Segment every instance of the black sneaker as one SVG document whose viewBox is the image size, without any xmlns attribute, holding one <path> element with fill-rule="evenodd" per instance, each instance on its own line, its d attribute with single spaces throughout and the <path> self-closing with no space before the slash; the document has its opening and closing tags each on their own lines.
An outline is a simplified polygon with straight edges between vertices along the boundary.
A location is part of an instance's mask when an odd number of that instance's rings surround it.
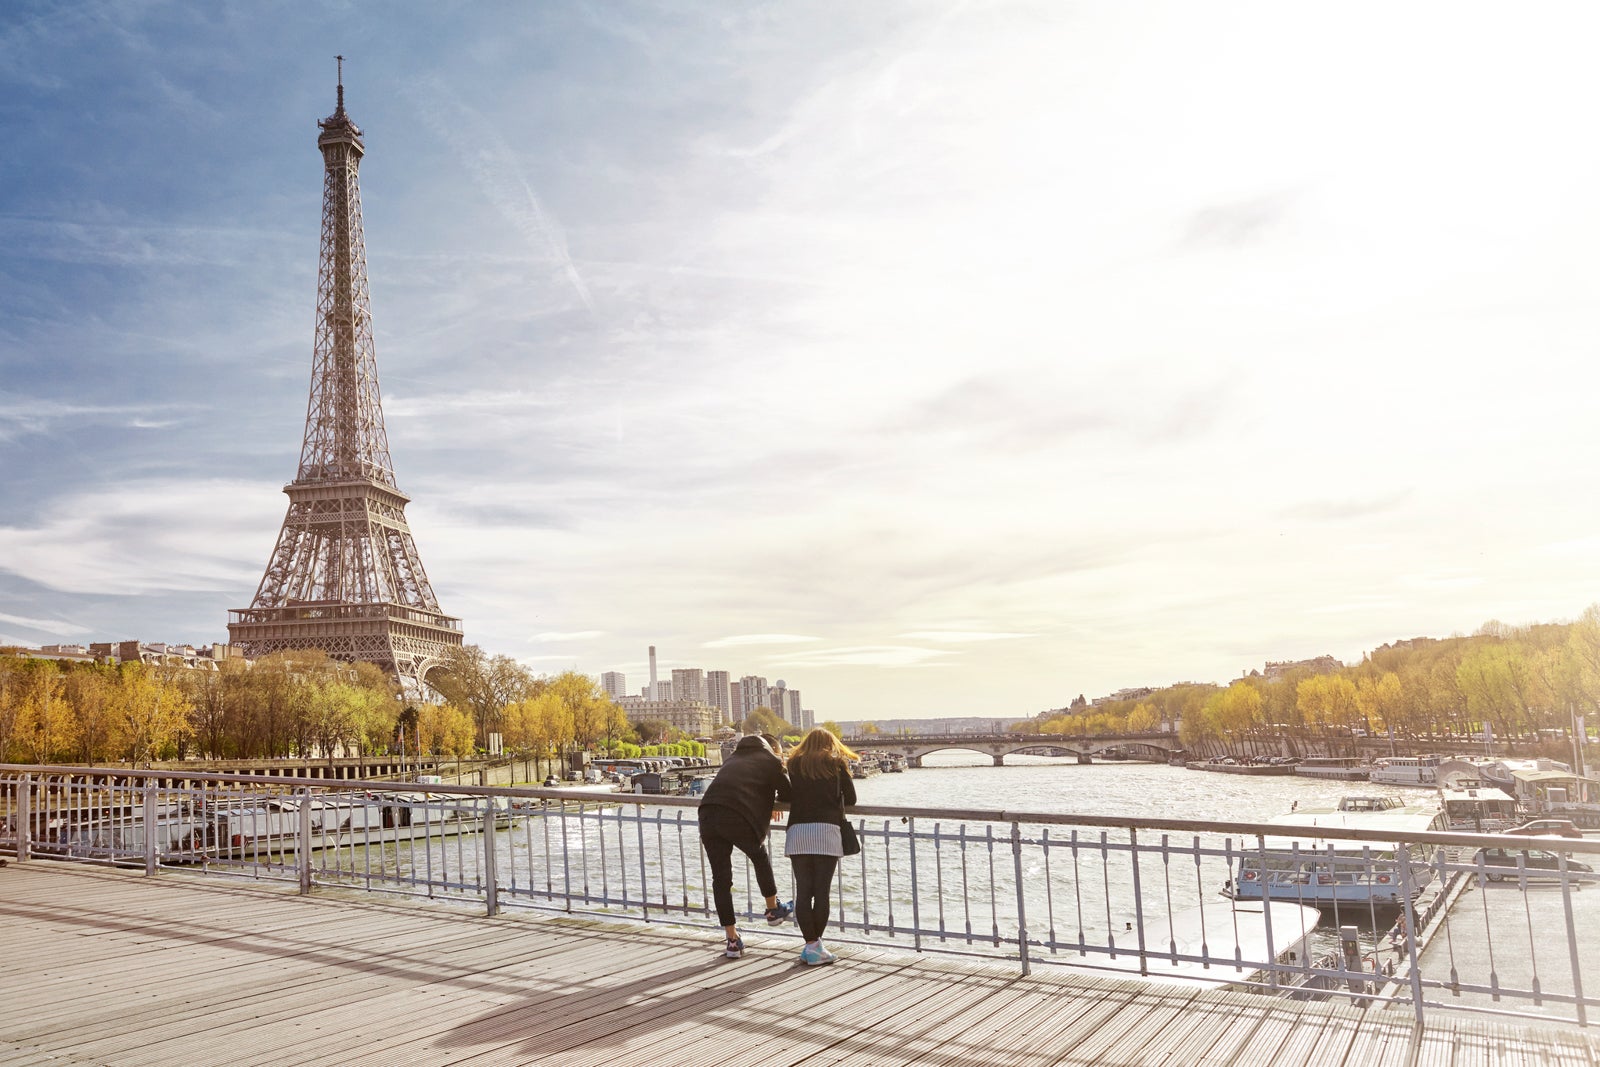
<svg viewBox="0 0 1600 1067">
<path fill-rule="evenodd" d="M 726 940 L 725 951 L 725 957 L 731 959 L 738 959 L 742 958 L 744 947 L 742 938 L 737 937 Z"/>
<path fill-rule="evenodd" d="M 780 902 L 776 906 L 766 909 L 765 914 L 766 922 L 772 926 L 778 926 L 787 921 L 792 914 L 792 901 L 787 904 Z"/>
</svg>

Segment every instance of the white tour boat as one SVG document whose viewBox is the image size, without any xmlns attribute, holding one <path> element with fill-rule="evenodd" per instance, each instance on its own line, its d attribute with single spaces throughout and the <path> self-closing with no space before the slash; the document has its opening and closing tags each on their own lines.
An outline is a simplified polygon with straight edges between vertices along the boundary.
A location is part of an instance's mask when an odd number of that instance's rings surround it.
<svg viewBox="0 0 1600 1067">
<path fill-rule="evenodd" d="M 1265 838 L 1260 849 L 1242 848 L 1235 875 L 1222 892 L 1236 900 L 1271 899 L 1325 907 L 1348 905 L 1398 905 L 1408 896 L 1413 898 L 1435 878 L 1430 865 L 1435 848 L 1413 845 L 1408 849 L 1409 869 L 1402 864 L 1397 844 L 1340 838 L 1339 830 L 1392 830 L 1404 833 L 1448 830 L 1444 813 L 1435 805 L 1409 805 L 1394 796 L 1346 796 L 1335 806 L 1303 807 L 1270 820 L 1271 824 L 1316 828 L 1316 832 Z"/>
<path fill-rule="evenodd" d="M 1353 756 L 1312 756 L 1302 759 L 1293 769 L 1296 775 L 1316 778 L 1340 780 L 1367 780 L 1372 767 L 1364 758 Z"/>
<path fill-rule="evenodd" d="M 1375 784 L 1416 786 L 1432 788 L 1437 787 L 1439 770 L 1444 758 L 1437 755 L 1422 755 L 1411 757 L 1400 757 L 1396 756 L 1380 758 L 1373 762 L 1368 779 Z"/>
</svg>

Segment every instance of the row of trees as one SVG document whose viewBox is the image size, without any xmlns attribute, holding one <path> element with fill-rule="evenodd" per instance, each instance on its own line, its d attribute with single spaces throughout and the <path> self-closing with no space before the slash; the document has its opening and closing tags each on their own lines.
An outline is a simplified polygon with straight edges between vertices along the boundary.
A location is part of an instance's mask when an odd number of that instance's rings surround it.
<svg viewBox="0 0 1600 1067">
<path fill-rule="evenodd" d="M 1089 707 L 1081 704 L 1016 725 L 1016 730 L 1085 735 L 1144 732 L 1176 724 L 1185 746 L 1234 745 L 1267 737 L 1306 738 L 1363 731 L 1406 739 L 1481 735 L 1486 726 L 1499 738 L 1533 738 L 1569 730 L 1574 712 L 1600 720 L 1600 608 L 1597 604 L 1575 622 L 1514 627 L 1490 621 L 1472 635 L 1438 640 L 1423 638 L 1382 646 L 1356 664 L 1323 674 L 1306 667 L 1268 679 L 1255 672 L 1226 686 L 1186 684 L 1157 691 L 1141 698 Z"/>
<path fill-rule="evenodd" d="M 212 759 L 305 758 L 406 754 L 461 757 L 486 748 L 490 733 L 499 733 L 508 753 L 527 758 L 559 758 L 579 749 L 637 745 L 641 738 L 622 710 L 587 677 L 571 671 L 551 677 L 536 676 L 515 662 L 468 645 L 436 679 L 443 703 L 406 706 L 393 680 L 373 664 L 349 664 L 316 652 L 279 653 L 256 661 L 223 660 L 214 671 L 139 664 L 93 664 L 0 655 L 0 761 L 38 763 L 149 762 L 195 756 Z M 654 736 L 652 743 L 677 743 L 679 737 Z"/>
</svg>

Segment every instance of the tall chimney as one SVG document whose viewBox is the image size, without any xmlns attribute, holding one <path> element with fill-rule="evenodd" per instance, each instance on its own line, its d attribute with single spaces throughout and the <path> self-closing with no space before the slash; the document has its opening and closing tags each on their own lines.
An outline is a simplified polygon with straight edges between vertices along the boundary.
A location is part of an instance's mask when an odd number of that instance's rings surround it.
<svg viewBox="0 0 1600 1067">
<path fill-rule="evenodd" d="M 656 651 L 655 646 L 649 646 L 649 691 L 651 700 L 659 700 L 659 693 L 657 679 Z"/>
</svg>

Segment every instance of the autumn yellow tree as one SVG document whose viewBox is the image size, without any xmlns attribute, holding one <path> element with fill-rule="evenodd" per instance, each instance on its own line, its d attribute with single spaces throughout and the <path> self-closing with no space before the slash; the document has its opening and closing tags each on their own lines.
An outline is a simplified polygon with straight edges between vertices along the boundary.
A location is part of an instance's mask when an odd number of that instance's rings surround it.
<svg viewBox="0 0 1600 1067">
<path fill-rule="evenodd" d="M 1377 677 L 1362 677 L 1357 681 L 1355 695 L 1357 708 L 1368 724 L 1369 729 L 1379 731 L 1401 724 L 1404 720 L 1406 704 L 1402 684 L 1398 675 L 1393 672 L 1387 672 Z"/>
<path fill-rule="evenodd" d="M 110 708 L 115 750 L 132 763 L 147 763 L 176 754 L 179 744 L 191 735 L 193 728 L 190 720 L 191 704 L 181 685 L 169 680 L 142 664 L 126 663 L 119 670 L 120 681 Z"/>
<path fill-rule="evenodd" d="M 40 666 L 25 673 L 25 683 L 19 693 L 19 710 L 16 730 L 20 742 L 32 763 L 55 763 L 69 752 L 74 740 L 74 728 L 70 705 L 66 702 L 64 680 L 54 665 L 40 662 Z"/>
<path fill-rule="evenodd" d="M 99 665 L 87 666 L 79 665 L 64 675 L 64 697 L 71 707 L 74 720 L 74 743 L 77 759 L 90 766 L 112 758 L 115 727 L 112 709 L 116 686 L 116 676 L 108 669 Z"/>
<path fill-rule="evenodd" d="M 1356 684 L 1346 677 L 1333 674 L 1321 674 L 1306 678 L 1299 683 L 1296 690 L 1296 705 L 1308 723 L 1325 726 L 1352 727 L 1360 721 L 1360 714 Z"/>
<path fill-rule="evenodd" d="M 418 709 L 416 724 L 420 744 L 424 751 L 432 754 L 460 758 L 470 755 L 474 748 L 475 724 L 471 715 L 451 705 L 437 705 L 427 704 Z"/>
<path fill-rule="evenodd" d="M 1235 682 L 1226 689 L 1213 694 L 1204 705 L 1203 714 L 1209 720 L 1213 731 L 1237 742 L 1243 739 L 1246 734 L 1261 723 L 1262 696 L 1257 688 L 1242 680 Z"/>
<path fill-rule="evenodd" d="M 1126 727 L 1129 732 L 1142 733 L 1153 732 L 1160 726 L 1159 712 L 1150 703 L 1139 703 L 1127 716 Z"/>
</svg>

